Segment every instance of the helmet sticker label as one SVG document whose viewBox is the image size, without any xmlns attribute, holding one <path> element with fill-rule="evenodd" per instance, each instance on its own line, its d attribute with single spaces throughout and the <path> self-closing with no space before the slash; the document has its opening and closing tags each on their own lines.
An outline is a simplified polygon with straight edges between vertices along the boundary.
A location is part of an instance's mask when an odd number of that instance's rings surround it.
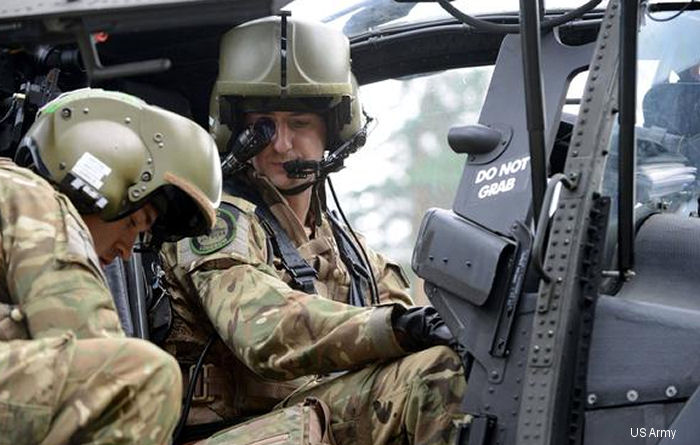
<svg viewBox="0 0 700 445">
<path fill-rule="evenodd" d="M 105 164 L 89 152 L 84 152 L 70 171 L 97 190 L 100 190 L 104 183 L 103 179 L 111 173 L 111 168 Z"/>
<path fill-rule="evenodd" d="M 235 207 L 224 204 L 216 211 L 216 223 L 209 235 L 205 235 L 190 239 L 190 247 L 193 253 L 200 255 L 207 255 L 219 251 L 233 242 L 236 238 L 238 230 L 237 220 L 240 213 Z"/>
</svg>

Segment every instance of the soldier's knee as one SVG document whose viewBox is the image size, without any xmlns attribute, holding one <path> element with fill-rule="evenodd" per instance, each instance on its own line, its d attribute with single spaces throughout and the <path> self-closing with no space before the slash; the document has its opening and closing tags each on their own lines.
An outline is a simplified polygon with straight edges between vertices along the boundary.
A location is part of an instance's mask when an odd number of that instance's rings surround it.
<svg viewBox="0 0 700 445">
<path fill-rule="evenodd" d="M 426 350 L 426 351 L 434 356 L 434 361 L 439 362 L 447 362 L 456 363 L 461 365 L 461 361 L 458 355 L 454 350 L 447 346 L 435 346 Z"/>
<path fill-rule="evenodd" d="M 452 397 L 456 396 L 459 397 L 464 391 L 466 387 L 466 380 L 464 374 L 464 370 L 460 358 L 453 350 L 446 346 L 436 346 L 411 355 L 406 358 L 408 361 L 407 366 L 415 370 L 414 379 L 421 383 L 422 387 L 430 392 L 434 392 L 449 393 Z"/>
<path fill-rule="evenodd" d="M 165 383 L 173 384 L 180 383 L 181 376 L 179 366 L 175 358 L 171 355 L 150 342 L 136 339 L 131 340 L 138 343 L 138 347 L 134 350 L 134 354 L 141 360 L 143 364 L 148 365 L 159 378 Z"/>
<path fill-rule="evenodd" d="M 179 414 L 182 397 L 182 380 L 181 371 L 178 363 L 173 356 L 164 351 L 153 346 L 154 349 L 152 358 L 157 365 L 154 371 L 155 373 L 152 380 L 154 382 L 152 391 L 158 394 L 162 398 L 164 406 L 174 415 L 173 420 L 177 420 Z"/>
<path fill-rule="evenodd" d="M 463 370 L 460 358 L 452 349 L 446 346 L 434 346 L 434 347 L 415 353 L 407 357 L 410 362 L 418 368 L 423 370 L 423 372 L 434 373 L 439 373 L 444 370 L 450 373 L 463 374 Z"/>
<path fill-rule="evenodd" d="M 143 420 L 146 424 L 150 423 L 157 426 L 153 431 L 165 437 L 171 433 L 180 414 L 182 391 L 181 371 L 178 363 L 171 355 L 149 342 L 136 339 L 129 339 L 129 358 L 134 364 L 132 371 L 138 374 L 138 386 L 135 403 L 145 412 L 149 413 L 147 418 Z"/>
<path fill-rule="evenodd" d="M 159 350 L 160 365 L 158 371 L 158 378 L 160 379 L 167 390 L 167 396 L 170 403 L 180 405 L 182 394 L 182 379 L 180 367 L 175 358 L 163 350 Z"/>
<path fill-rule="evenodd" d="M 121 347 L 120 369 L 133 376 L 139 386 L 155 389 L 169 399 L 179 399 L 181 391 L 181 375 L 178 363 L 171 355 L 149 342 L 137 339 L 123 339 Z"/>
</svg>

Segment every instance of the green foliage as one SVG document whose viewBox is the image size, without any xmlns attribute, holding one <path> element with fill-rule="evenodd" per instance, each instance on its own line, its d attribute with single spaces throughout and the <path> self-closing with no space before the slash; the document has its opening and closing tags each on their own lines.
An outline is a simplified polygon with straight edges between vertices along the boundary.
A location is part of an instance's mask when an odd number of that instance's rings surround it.
<svg viewBox="0 0 700 445">
<path fill-rule="evenodd" d="M 450 208 L 458 185 L 465 160 L 463 156 L 455 154 L 447 145 L 447 134 L 451 126 L 475 123 L 485 95 L 491 73 L 491 67 L 457 69 L 423 76 L 400 80 L 400 102 L 389 108 L 388 113 L 378 115 L 379 126 L 393 124 L 396 129 L 381 145 L 370 139 L 368 150 L 380 150 L 385 153 L 390 153 L 389 159 L 392 167 L 379 182 L 361 187 L 362 181 L 354 183 L 359 186 L 345 194 L 354 205 L 346 208 L 350 221 L 367 235 L 372 247 L 401 262 L 406 272 L 410 271 L 410 257 L 418 229 L 424 213 L 430 207 Z M 400 126 L 395 125 L 397 119 L 402 121 Z M 413 282 L 416 277 L 410 273 Z"/>
</svg>

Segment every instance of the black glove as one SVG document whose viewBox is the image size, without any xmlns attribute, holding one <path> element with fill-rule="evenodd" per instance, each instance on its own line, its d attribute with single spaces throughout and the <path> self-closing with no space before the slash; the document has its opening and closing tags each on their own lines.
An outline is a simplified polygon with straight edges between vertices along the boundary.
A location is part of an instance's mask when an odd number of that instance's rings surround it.
<svg viewBox="0 0 700 445">
<path fill-rule="evenodd" d="M 396 337 L 402 349 L 408 352 L 416 352 L 437 345 L 444 345 L 451 346 L 456 344 L 454 337 L 436 310 L 431 306 L 412 307 L 407 309 L 399 306 L 395 306 L 392 315 L 392 326 Z"/>
</svg>

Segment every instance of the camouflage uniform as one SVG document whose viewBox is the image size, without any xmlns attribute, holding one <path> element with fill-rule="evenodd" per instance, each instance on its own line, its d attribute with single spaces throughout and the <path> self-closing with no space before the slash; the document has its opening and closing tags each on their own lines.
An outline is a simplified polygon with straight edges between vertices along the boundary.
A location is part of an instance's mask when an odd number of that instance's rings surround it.
<svg viewBox="0 0 700 445">
<path fill-rule="evenodd" d="M 99 265 L 89 232 L 70 201 L 35 174 L 0 158 L 0 369 L 0 444 L 55 444 L 76 443 L 109 444 L 162 444 L 167 442 L 179 414 L 180 377 L 171 358 L 147 342 L 125 338 Z"/>
<path fill-rule="evenodd" d="M 311 238 L 284 199 L 266 179 L 251 172 L 249 178 L 304 258 L 319 273 L 315 285 L 318 296 L 291 289 L 287 272 L 274 267 L 278 260 L 269 258 L 265 232 L 251 202 L 224 193 L 216 227 L 211 237 L 183 241 L 165 246 L 163 252 L 168 288 L 174 301 L 174 327 L 165 348 L 175 354 L 183 367 L 185 378 L 212 332 L 221 338 L 207 355 L 208 372 L 201 387 L 206 389 L 196 397 L 188 423 L 211 422 L 268 410 L 276 405 L 300 401 L 310 394 L 322 399 L 331 407 L 333 431 L 338 444 L 427 443 L 448 443 L 453 419 L 465 388 L 463 371 L 458 357 L 448 347 L 436 347 L 390 362 L 385 361 L 407 355 L 397 343 L 390 323 L 391 303 L 412 304 L 405 290 L 408 284 L 398 265 L 367 249 L 378 284 L 382 306 L 371 310 L 347 305 L 350 278 L 325 217 Z M 201 246 L 212 246 L 213 252 L 202 251 Z M 345 373 L 327 374 L 346 370 L 355 370 Z"/>
</svg>

